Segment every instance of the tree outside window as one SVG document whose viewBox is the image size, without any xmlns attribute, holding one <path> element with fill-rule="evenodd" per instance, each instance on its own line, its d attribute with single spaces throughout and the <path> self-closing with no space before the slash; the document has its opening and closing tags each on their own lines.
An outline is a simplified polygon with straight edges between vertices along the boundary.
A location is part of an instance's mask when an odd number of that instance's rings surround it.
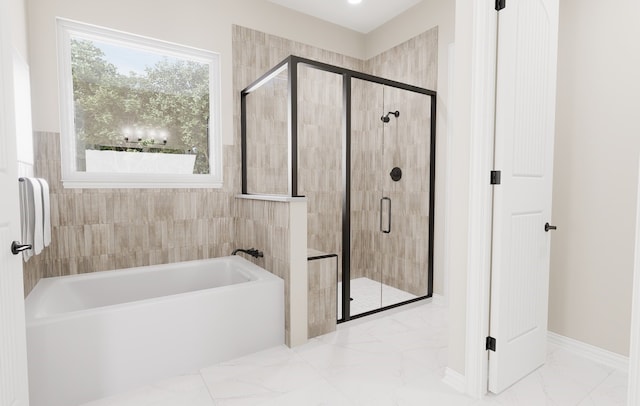
<svg viewBox="0 0 640 406">
<path fill-rule="evenodd" d="M 167 179 L 178 187 L 189 187 L 191 183 L 204 188 L 210 181 L 213 187 L 221 187 L 221 146 L 219 130 L 219 87 L 218 56 L 213 53 L 80 23 L 58 19 L 59 41 L 62 42 L 60 60 L 63 124 L 63 181 L 80 182 L 91 179 L 110 185 L 104 187 L 120 187 L 119 182 L 130 183 L 133 177 L 143 183 L 154 182 L 161 183 Z M 174 171 L 174 167 L 163 162 L 189 162 L 187 171 Z"/>
</svg>

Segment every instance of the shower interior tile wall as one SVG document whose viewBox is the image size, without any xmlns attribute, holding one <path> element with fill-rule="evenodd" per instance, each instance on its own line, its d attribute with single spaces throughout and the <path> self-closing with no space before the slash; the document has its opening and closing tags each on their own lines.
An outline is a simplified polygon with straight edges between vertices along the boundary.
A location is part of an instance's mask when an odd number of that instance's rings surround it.
<svg viewBox="0 0 640 406">
<path fill-rule="evenodd" d="M 288 110 L 287 106 L 288 94 L 287 78 L 288 73 L 286 70 L 253 92 L 246 100 L 246 125 L 247 139 L 251 141 L 247 143 L 247 192 L 264 194 L 285 195 L 289 193 L 288 158 Z"/>
<path fill-rule="evenodd" d="M 323 252 L 341 255 L 342 250 L 342 234 L 341 230 L 342 212 L 342 133 L 343 129 L 342 114 L 342 76 L 299 65 L 298 136 L 298 160 L 298 183 L 299 193 L 306 196 L 308 200 L 308 247 Z M 341 258 L 338 262 L 341 269 Z"/>
<path fill-rule="evenodd" d="M 362 81 L 356 81 L 354 88 L 364 96 L 362 104 L 354 103 L 357 126 L 352 133 L 352 151 L 357 151 L 352 162 L 352 277 L 364 277 L 419 296 L 427 295 L 426 263 L 428 264 L 430 147 L 429 143 L 430 99 L 423 95 L 386 87 Z M 381 233 L 379 229 L 380 200 L 383 196 L 391 199 L 394 214 L 391 220 L 391 234 Z M 383 126 L 380 119 L 380 106 L 384 106 L 384 112 L 399 110 L 400 118 L 393 118 Z M 395 183 L 388 174 L 394 166 L 402 168 L 402 180 Z"/>
</svg>

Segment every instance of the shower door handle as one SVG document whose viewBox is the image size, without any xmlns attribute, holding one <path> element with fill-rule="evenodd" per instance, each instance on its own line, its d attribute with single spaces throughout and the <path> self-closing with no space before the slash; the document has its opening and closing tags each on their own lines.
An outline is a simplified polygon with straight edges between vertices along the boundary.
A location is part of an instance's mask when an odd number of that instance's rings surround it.
<svg viewBox="0 0 640 406">
<path fill-rule="evenodd" d="M 391 229 L 391 199 L 388 197 L 383 197 L 380 201 L 380 231 L 384 233 L 390 233 Z M 387 214 L 386 229 L 384 226 L 383 215 L 384 211 L 385 201 L 387 202 Z"/>
</svg>

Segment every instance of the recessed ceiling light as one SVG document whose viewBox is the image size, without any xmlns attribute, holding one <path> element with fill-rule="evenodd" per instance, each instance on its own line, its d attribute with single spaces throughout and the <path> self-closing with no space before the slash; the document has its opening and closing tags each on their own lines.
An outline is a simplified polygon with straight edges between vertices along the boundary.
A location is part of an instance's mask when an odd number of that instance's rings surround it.
<svg viewBox="0 0 640 406">
<path fill-rule="evenodd" d="M 361 0 L 348 0 L 348 3 L 353 4 L 359 4 L 363 1 Z"/>
</svg>

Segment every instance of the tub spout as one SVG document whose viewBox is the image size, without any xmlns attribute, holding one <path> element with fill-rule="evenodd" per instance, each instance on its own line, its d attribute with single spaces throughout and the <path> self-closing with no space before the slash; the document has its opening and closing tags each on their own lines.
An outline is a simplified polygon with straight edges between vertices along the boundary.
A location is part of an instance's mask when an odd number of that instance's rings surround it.
<svg viewBox="0 0 640 406">
<path fill-rule="evenodd" d="M 264 256 L 262 251 L 258 250 L 254 248 L 247 249 L 237 248 L 239 249 L 235 249 L 232 253 L 232 255 L 236 255 L 238 252 L 242 252 L 252 256 L 255 258 L 262 257 Z"/>
</svg>

